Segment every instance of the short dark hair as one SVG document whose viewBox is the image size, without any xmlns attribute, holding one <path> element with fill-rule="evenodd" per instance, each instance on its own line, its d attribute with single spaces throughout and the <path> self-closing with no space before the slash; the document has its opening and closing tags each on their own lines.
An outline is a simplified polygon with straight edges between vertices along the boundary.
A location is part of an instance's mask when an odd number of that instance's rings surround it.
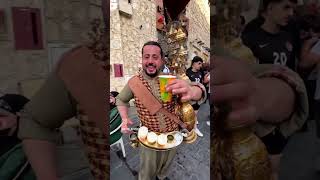
<svg viewBox="0 0 320 180">
<path fill-rule="evenodd" d="M 160 49 L 161 56 L 163 59 L 164 54 L 161 46 L 158 42 L 153 41 L 149 41 L 145 43 L 142 48 L 142 56 L 143 54 L 143 50 L 145 46 L 150 45 L 158 46 Z"/>
<path fill-rule="evenodd" d="M 112 97 L 116 97 L 119 93 L 116 91 L 111 91 L 110 94 Z"/>
<path fill-rule="evenodd" d="M 263 0 L 263 10 L 266 10 L 269 4 L 272 3 L 279 3 L 285 0 Z M 297 0 L 288 0 L 291 2 L 297 4 L 298 3 Z"/>
<path fill-rule="evenodd" d="M 191 67 L 194 63 L 198 62 L 202 62 L 203 64 L 203 61 L 201 57 L 197 56 L 195 56 L 192 60 Z"/>
</svg>

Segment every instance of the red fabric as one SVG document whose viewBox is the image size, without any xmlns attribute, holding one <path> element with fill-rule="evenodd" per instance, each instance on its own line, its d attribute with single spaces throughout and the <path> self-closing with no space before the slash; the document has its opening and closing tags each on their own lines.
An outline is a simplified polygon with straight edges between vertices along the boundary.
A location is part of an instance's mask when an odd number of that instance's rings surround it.
<svg viewBox="0 0 320 180">
<path fill-rule="evenodd" d="M 161 15 L 158 19 L 159 24 L 160 23 L 163 23 L 164 21 L 164 17 L 162 16 Z"/>
<path fill-rule="evenodd" d="M 114 76 L 117 77 L 123 77 L 123 65 L 121 64 L 114 64 Z"/>
<path fill-rule="evenodd" d="M 0 9 L 0 29 L 3 28 L 5 20 L 4 22 L 4 15 L 5 17 L 4 10 L 2 9 Z"/>
</svg>

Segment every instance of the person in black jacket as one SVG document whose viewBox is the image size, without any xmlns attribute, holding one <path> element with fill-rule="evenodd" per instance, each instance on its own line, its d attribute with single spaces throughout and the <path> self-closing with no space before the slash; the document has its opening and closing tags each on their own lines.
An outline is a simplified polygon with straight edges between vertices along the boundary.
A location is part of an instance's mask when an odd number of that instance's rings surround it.
<svg viewBox="0 0 320 180">
<path fill-rule="evenodd" d="M 293 70 L 296 70 L 296 59 L 299 55 L 299 41 L 298 43 L 299 35 L 296 26 L 297 24 L 294 20 L 294 13 L 297 0 L 263 0 L 263 9 L 261 13 L 257 18 L 252 21 L 247 25 L 242 33 L 242 40 L 244 44 L 250 48 L 260 64 L 277 64 L 286 66 Z"/>
<path fill-rule="evenodd" d="M 195 56 L 192 60 L 191 66 L 186 70 L 186 74 L 192 82 L 197 82 L 203 84 L 204 78 L 204 73 L 202 70 L 203 61 L 201 57 L 197 56 Z M 194 110 L 195 110 L 196 113 L 196 115 L 200 107 L 200 105 L 196 103 L 192 105 Z M 196 126 L 195 128 L 195 132 L 196 132 L 198 136 L 202 137 L 203 135 L 201 131 Z M 198 124 L 198 121 L 197 122 Z"/>
</svg>

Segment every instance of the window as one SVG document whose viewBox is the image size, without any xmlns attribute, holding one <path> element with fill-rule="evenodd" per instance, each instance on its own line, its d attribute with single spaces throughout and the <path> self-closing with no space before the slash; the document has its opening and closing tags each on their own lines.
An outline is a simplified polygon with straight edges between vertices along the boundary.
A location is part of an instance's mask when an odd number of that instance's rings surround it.
<svg viewBox="0 0 320 180">
<path fill-rule="evenodd" d="M 14 34 L 15 44 L 15 49 L 18 50 L 30 50 L 43 49 L 42 27 L 41 22 L 40 9 L 36 8 L 14 7 L 12 7 L 13 30 Z"/>
<path fill-rule="evenodd" d="M 129 17 L 131 17 L 133 13 L 132 0 L 119 0 L 119 12 L 123 15 Z"/>
<path fill-rule="evenodd" d="M 3 9 L 0 9 L 0 33 L 3 32 L 5 32 L 5 14 Z"/>
<path fill-rule="evenodd" d="M 114 76 L 117 77 L 123 77 L 123 64 L 114 64 Z"/>
</svg>

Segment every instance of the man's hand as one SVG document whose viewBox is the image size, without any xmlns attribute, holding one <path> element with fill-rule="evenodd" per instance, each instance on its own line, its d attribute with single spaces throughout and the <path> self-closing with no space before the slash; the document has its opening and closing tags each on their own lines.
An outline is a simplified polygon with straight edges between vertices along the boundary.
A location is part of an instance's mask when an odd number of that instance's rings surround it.
<svg viewBox="0 0 320 180">
<path fill-rule="evenodd" d="M 212 86 L 213 92 L 213 101 L 215 105 L 224 104 L 229 105 L 232 109 L 230 113 L 227 118 L 227 123 L 228 127 L 234 127 L 243 126 L 255 123 L 259 116 L 255 100 L 256 88 L 256 78 L 251 74 L 249 70 L 244 64 L 240 62 L 235 60 L 225 59 L 219 57 L 215 57 L 213 61 L 213 71 L 214 77 Z"/>
<path fill-rule="evenodd" d="M 206 84 L 210 82 L 210 72 L 209 72 L 205 75 L 204 79 L 203 83 L 204 81 L 204 84 Z"/>
<path fill-rule="evenodd" d="M 131 133 L 132 132 L 128 127 L 128 125 L 132 125 L 133 124 L 132 120 L 131 120 L 127 118 L 128 119 L 122 119 L 122 121 L 121 132 L 126 134 L 127 133 Z"/>
<path fill-rule="evenodd" d="M 202 96 L 202 91 L 199 87 L 195 86 L 191 86 L 188 82 L 184 80 L 176 79 L 169 83 L 166 88 L 166 91 L 171 92 L 172 92 L 173 95 L 178 95 L 181 97 L 181 101 L 186 102 L 186 101 L 195 100 L 199 100 Z"/>
</svg>

